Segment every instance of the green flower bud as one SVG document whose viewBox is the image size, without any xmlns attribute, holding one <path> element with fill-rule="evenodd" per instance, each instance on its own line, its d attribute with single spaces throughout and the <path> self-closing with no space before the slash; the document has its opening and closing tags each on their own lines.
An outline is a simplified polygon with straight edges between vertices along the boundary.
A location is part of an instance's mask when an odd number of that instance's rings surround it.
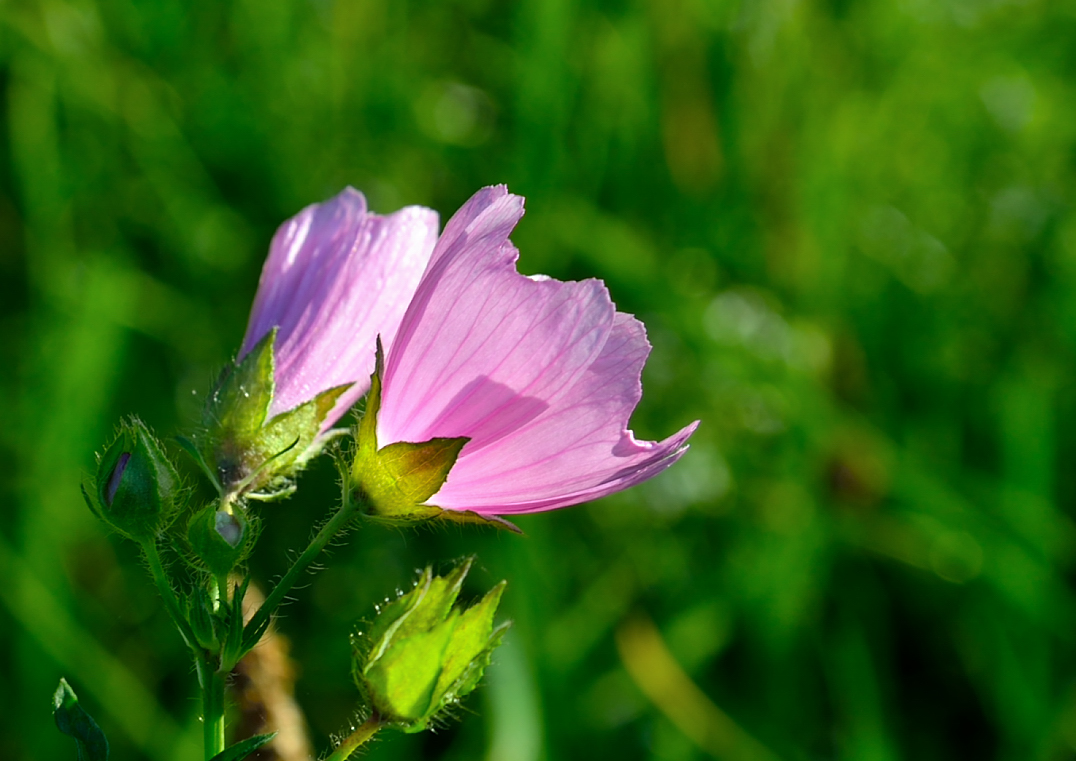
<svg viewBox="0 0 1076 761">
<path fill-rule="evenodd" d="M 122 535 L 139 542 L 149 541 L 170 524 L 179 506 L 181 483 L 177 472 L 158 441 L 141 421 L 132 419 L 122 423 L 116 438 L 99 458 L 96 476 L 92 483 L 83 482 L 83 494 L 92 511 Z"/>
<path fill-rule="evenodd" d="M 497 584 L 479 603 L 465 610 L 453 607 L 463 581 L 473 562 L 469 559 L 446 577 L 436 577 L 427 567 L 411 591 L 382 608 L 368 632 L 354 637 L 354 677 L 371 708 L 386 723 L 410 733 L 424 729 L 476 687 L 508 625 L 493 627 L 493 618 L 506 583 Z"/>
<path fill-rule="evenodd" d="M 214 504 L 197 513 L 191 520 L 188 527 L 188 539 L 195 554 L 216 577 L 225 576 L 243 559 L 250 544 L 249 540 L 251 532 L 249 522 L 239 507 L 229 511 L 221 510 Z"/>
</svg>

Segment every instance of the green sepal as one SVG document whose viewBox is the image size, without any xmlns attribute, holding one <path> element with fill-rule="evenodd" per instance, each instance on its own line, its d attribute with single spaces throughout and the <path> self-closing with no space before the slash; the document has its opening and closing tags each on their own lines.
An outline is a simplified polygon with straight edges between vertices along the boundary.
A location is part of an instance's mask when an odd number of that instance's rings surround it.
<svg viewBox="0 0 1076 761">
<path fill-rule="evenodd" d="M 477 525 L 505 530 L 522 536 L 523 532 L 519 527 L 500 516 L 494 515 L 482 515 L 474 511 L 442 510 L 435 518 L 448 522 L 467 525 Z"/>
<path fill-rule="evenodd" d="M 467 437 L 435 438 L 422 443 L 396 442 L 378 449 L 376 427 L 381 401 L 381 379 L 385 362 L 380 337 L 377 342 L 375 370 L 372 376 L 364 415 L 358 426 L 356 456 L 351 469 L 352 485 L 369 516 L 388 521 L 404 523 L 425 520 L 439 516 L 444 511 L 436 506 L 424 504 L 441 489 L 464 446 L 471 440 Z"/>
<path fill-rule="evenodd" d="M 322 425 L 340 397 L 352 384 L 346 384 L 329 389 L 295 408 L 268 418 L 275 389 L 274 376 L 274 344 L 278 331 L 274 328 L 254 346 L 245 357 L 225 370 L 208 400 L 203 416 L 204 433 L 198 440 L 196 461 L 211 474 L 211 479 L 222 494 L 239 495 L 262 500 L 276 499 L 290 494 L 293 489 L 288 482 L 324 449 L 326 444 L 344 431 L 321 431 Z"/>
<path fill-rule="evenodd" d="M 220 650 L 220 632 L 221 626 L 218 615 L 214 613 L 212 602 L 204 585 L 197 585 L 194 590 L 190 599 L 187 614 L 187 618 L 196 641 L 202 647 L 212 652 Z"/>
<path fill-rule="evenodd" d="M 246 576 L 240 584 L 234 590 L 230 604 L 220 606 L 225 617 L 223 628 L 224 633 L 221 654 L 221 671 L 230 672 L 244 655 L 257 644 L 259 638 L 251 641 L 245 635 L 245 625 L 243 611 L 243 602 L 252 577 Z"/>
<path fill-rule="evenodd" d="M 354 644 L 356 682 L 373 709 L 388 723 L 406 732 L 416 732 L 426 728 L 478 684 L 493 649 L 500 641 L 506 626 L 493 628 L 493 617 L 505 586 L 503 582 L 490 591 L 479 603 L 464 611 L 454 607 L 463 581 L 474 561 L 471 557 L 445 577 L 434 576 L 429 567 L 424 571 L 412 590 L 384 607 L 365 635 L 356 637 Z"/>
<path fill-rule="evenodd" d="M 433 694 L 441 696 L 440 704 L 433 710 L 438 711 L 456 702 L 475 688 L 489 662 L 492 651 L 499 643 L 509 624 L 494 628 L 493 619 L 507 583 L 502 581 L 487 593 L 481 601 L 460 614 L 455 623 L 437 684 Z"/>
<path fill-rule="evenodd" d="M 210 429 L 218 428 L 241 436 L 254 434 L 265 423 L 275 390 L 274 375 L 274 353 L 273 348 L 278 330 L 274 326 L 251 350 L 243 359 L 225 368 L 208 400 L 203 413 L 203 423 Z"/>
<path fill-rule="evenodd" d="M 95 721 L 82 707 L 76 695 L 65 679 L 61 678 L 53 699 L 55 723 L 61 732 L 75 739 L 78 761 L 107 761 L 109 754 L 109 745 L 103 732 Z"/>
<path fill-rule="evenodd" d="M 216 577 L 226 577 L 246 556 L 252 543 L 250 540 L 254 530 L 241 507 L 233 505 L 230 511 L 218 509 L 217 505 L 213 504 L 196 513 L 189 522 L 187 536 L 194 554 L 202 561 L 208 571 Z"/>
<path fill-rule="evenodd" d="M 277 733 L 272 733 L 257 735 L 237 743 L 231 746 L 213 757 L 210 761 L 239 761 L 245 758 L 274 739 Z"/>
<path fill-rule="evenodd" d="M 92 512 L 120 534 L 141 543 L 154 540 L 173 520 L 184 501 L 184 490 L 178 473 L 160 443 L 144 423 L 136 418 L 122 421 L 114 439 L 98 458 L 95 477 L 83 479 L 82 493 Z"/>
<path fill-rule="evenodd" d="M 223 488 L 218 480 L 217 475 L 207 462 L 195 443 L 188 438 L 183 436 L 175 436 L 174 439 L 183 450 L 199 467 L 204 473 L 219 493 L 223 493 Z"/>
</svg>

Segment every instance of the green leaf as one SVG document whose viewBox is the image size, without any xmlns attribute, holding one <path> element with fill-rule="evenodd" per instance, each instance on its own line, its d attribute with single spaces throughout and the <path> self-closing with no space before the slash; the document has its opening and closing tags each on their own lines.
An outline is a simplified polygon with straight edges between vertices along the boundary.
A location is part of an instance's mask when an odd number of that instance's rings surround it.
<svg viewBox="0 0 1076 761">
<path fill-rule="evenodd" d="M 62 677 L 54 695 L 54 718 L 59 729 L 63 733 L 75 739 L 79 761 L 107 761 L 109 754 L 109 747 L 106 737 L 98 725 L 81 706 L 76 695 L 67 682 Z"/>
<path fill-rule="evenodd" d="M 219 637 L 216 620 L 212 612 L 212 605 L 206 588 L 202 585 L 196 585 L 190 599 L 188 609 L 188 621 L 197 643 L 208 650 L 215 651 L 220 647 Z"/>
<path fill-rule="evenodd" d="M 231 746 L 213 757 L 210 761 L 239 761 L 273 740 L 277 733 L 273 732 L 267 734 L 257 735 L 237 743 Z"/>
<path fill-rule="evenodd" d="M 469 557 L 446 577 L 434 576 L 431 567 L 426 568 L 411 591 L 385 606 L 379 613 L 368 634 L 372 647 L 371 658 L 379 658 L 395 638 L 408 636 L 416 632 L 428 629 L 445 618 L 458 597 L 463 581 L 473 564 L 475 558 Z"/>
</svg>

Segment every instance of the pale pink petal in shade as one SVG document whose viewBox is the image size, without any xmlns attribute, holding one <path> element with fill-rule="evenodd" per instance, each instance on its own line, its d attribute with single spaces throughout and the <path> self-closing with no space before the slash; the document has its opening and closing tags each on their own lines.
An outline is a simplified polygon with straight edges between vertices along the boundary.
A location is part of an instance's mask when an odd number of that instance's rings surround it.
<svg viewBox="0 0 1076 761">
<path fill-rule="evenodd" d="M 470 437 L 441 490 L 428 501 L 441 508 L 495 515 L 541 511 L 568 506 L 616 492 L 654 476 L 681 457 L 697 422 L 661 442 L 637 441 L 626 426 L 642 394 L 640 375 L 650 348 L 641 322 L 617 311 L 600 281 L 565 282 L 521 276 L 514 265 L 519 254 L 507 238 L 523 213 L 523 201 L 500 186 L 481 190 L 448 222 L 387 358 L 378 423 L 379 445 L 399 441 L 421 442 L 436 437 Z"/>
<path fill-rule="evenodd" d="M 364 195 L 349 187 L 328 202 L 311 205 L 278 228 L 264 266 L 240 356 L 244 355 L 275 326 L 278 330 L 275 347 L 275 392 L 269 416 L 287 411 L 338 385 L 354 384 L 339 400 L 322 427 L 326 430 L 368 390 L 377 335 L 390 348 L 405 311 L 426 268 L 437 238 L 438 217 L 434 210 L 410 206 L 385 217 L 368 212 Z"/>
</svg>

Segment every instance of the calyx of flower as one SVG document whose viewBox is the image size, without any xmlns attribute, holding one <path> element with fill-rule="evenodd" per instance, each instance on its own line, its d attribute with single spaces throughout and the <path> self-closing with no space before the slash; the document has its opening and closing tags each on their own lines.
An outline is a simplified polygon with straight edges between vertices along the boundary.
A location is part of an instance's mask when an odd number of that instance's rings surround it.
<svg viewBox="0 0 1076 761">
<path fill-rule="evenodd" d="M 274 393 L 274 342 L 278 331 L 272 329 L 243 358 L 225 369 L 208 399 L 203 414 L 204 434 L 198 439 L 198 449 L 222 493 L 258 499 L 270 499 L 288 494 L 289 479 L 294 476 L 322 451 L 326 443 L 343 431 L 321 431 L 322 425 L 340 397 L 350 386 L 342 385 L 326 390 L 303 404 L 270 418 L 269 413 Z"/>
<path fill-rule="evenodd" d="M 494 627 L 493 618 L 506 584 L 502 581 L 473 606 L 465 610 L 454 608 L 462 583 L 473 563 L 470 557 L 446 577 L 435 576 L 430 568 L 425 569 L 412 590 L 382 608 L 368 631 L 353 638 L 354 678 L 370 707 L 387 723 L 409 733 L 420 731 L 476 687 L 489 663 L 492 651 L 500 642 L 510 623 Z"/>
<path fill-rule="evenodd" d="M 443 514 L 441 508 L 424 503 L 441 489 L 463 446 L 471 439 L 465 437 L 432 439 L 421 443 L 396 442 L 378 450 L 376 432 L 377 416 L 380 406 L 384 358 L 381 343 L 378 339 L 375 367 L 363 417 L 358 426 L 356 456 L 351 469 L 351 485 L 358 501 L 362 503 L 368 515 L 388 521 L 404 523 L 429 519 Z"/>
<path fill-rule="evenodd" d="M 141 543 L 152 540 L 171 523 L 178 509 L 178 499 L 182 490 L 179 476 L 160 443 L 140 420 L 133 418 L 122 423 L 114 440 L 98 458 L 97 472 L 94 478 L 85 480 L 82 486 L 83 495 L 92 512 L 121 534 Z"/>
</svg>

